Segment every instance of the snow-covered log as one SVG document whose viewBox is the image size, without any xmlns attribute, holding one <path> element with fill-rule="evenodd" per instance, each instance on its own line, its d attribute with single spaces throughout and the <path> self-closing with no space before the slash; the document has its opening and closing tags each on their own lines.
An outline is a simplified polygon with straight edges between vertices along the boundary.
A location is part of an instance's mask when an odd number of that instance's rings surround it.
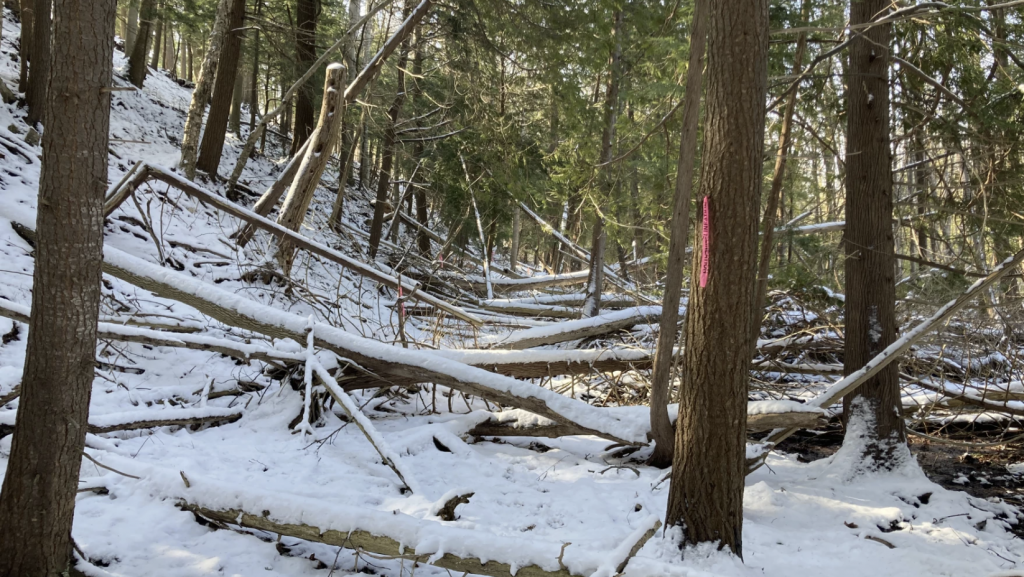
<svg viewBox="0 0 1024 577">
<path fill-rule="evenodd" d="M 315 323 L 316 345 L 379 375 L 394 375 L 400 378 L 415 378 L 440 384 L 508 406 L 521 408 L 559 422 L 574 423 L 591 434 L 619 442 L 631 443 L 644 442 L 643 432 L 636 422 L 622 421 L 608 415 L 600 409 L 532 384 L 489 372 L 425 352 L 401 349 L 355 335 L 330 325 Z M 180 301 L 221 322 L 275 338 L 289 338 L 301 343 L 306 337 L 307 319 L 244 298 L 179 272 L 158 266 L 108 246 L 104 254 L 104 272 L 169 299 Z"/>
<path fill-rule="evenodd" d="M 375 269 L 361 262 L 277 224 L 200 187 L 167 169 L 145 164 L 124 187 L 133 191 L 146 182 L 154 180 L 166 183 L 180 190 L 187 195 L 252 225 L 259 229 L 269 232 L 280 238 L 286 239 L 297 248 L 310 252 L 338 264 L 355 273 L 397 290 L 400 283 L 398 279 Z M 464 310 L 426 293 L 407 283 L 401 283 L 404 291 L 412 295 L 411 298 L 425 302 L 458 318 L 477 326 L 483 324 L 480 319 Z M 116 191 L 115 197 L 119 197 L 121 193 Z"/>
<path fill-rule="evenodd" d="M 199 408 L 169 409 L 165 408 L 131 411 L 101 415 L 90 415 L 89 420 L 88 432 L 94 434 L 172 426 L 180 427 L 231 423 L 241 418 L 243 411 L 238 408 L 203 407 Z M 16 426 L 16 416 L 14 411 L 0 412 L 0 436 L 4 436 Z"/>
<path fill-rule="evenodd" d="M 948 320 L 960 309 L 1024 261 L 1024 249 L 1004 261 L 986 277 L 977 281 L 959 296 L 936 311 L 932 316 L 911 329 L 868 362 L 865 366 L 838 381 L 809 403 L 814 406 L 824 408 L 831 406 L 866 382 L 890 363 L 897 360 L 912 346 L 930 332 Z M 796 431 L 799 427 L 778 427 L 763 441 L 767 445 L 776 445 Z M 757 469 L 762 461 L 750 468 Z"/>
<path fill-rule="evenodd" d="M 641 324 L 656 323 L 660 317 L 661 306 L 645 306 L 620 310 L 584 319 L 575 320 L 542 327 L 538 327 L 514 332 L 508 335 L 491 336 L 480 341 L 486 348 L 504 349 L 523 349 L 591 337 L 606 335 Z"/>
</svg>

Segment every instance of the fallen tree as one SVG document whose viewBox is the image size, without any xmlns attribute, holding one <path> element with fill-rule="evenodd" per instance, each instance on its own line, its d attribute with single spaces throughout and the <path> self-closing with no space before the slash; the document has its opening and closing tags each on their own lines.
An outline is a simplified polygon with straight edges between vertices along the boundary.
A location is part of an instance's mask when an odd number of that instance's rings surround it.
<svg viewBox="0 0 1024 577">
<path fill-rule="evenodd" d="M 496 336 L 481 339 L 481 343 L 487 348 L 504 349 L 522 349 L 586 338 L 606 335 L 641 324 L 657 323 L 661 310 L 661 306 L 646 306 L 620 310 L 592 317 L 514 332 L 508 335 Z"/>
<path fill-rule="evenodd" d="M 411 299 L 423 301 L 460 319 L 477 326 L 483 324 L 480 319 L 464 310 L 426 293 L 407 283 L 401 283 L 397 278 L 379 271 L 322 244 L 312 240 L 226 200 L 161 167 L 143 164 L 127 182 L 109 196 L 105 208 L 105 214 L 109 214 L 131 194 L 146 182 L 157 181 L 171 185 L 190 197 L 202 202 L 289 242 L 297 248 L 310 252 L 342 266 L 346 269 L 396 290 L 401 286 Z"/>
<path fill-rule="evenodd" d="M 231 423 L 241 418 L 243 411 L 238 408 L 203 407 L 192 409 L 156 409 L 122 412 L 103 415 L 90 415 L 87 432 L 94 434 L 172 426 L 184 427 Z M 10 434 L 16 426 L 15 411 L 0 412 L 0 437 Z"/>
</svg>

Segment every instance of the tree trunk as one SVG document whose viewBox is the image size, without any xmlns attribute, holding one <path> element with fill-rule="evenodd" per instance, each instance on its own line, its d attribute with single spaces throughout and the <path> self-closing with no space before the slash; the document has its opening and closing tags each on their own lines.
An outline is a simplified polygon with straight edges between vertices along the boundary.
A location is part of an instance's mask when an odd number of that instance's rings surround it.
<svg viewBox="0 0 1024 577">
<path fill-rule="evenodd" d="M 27 124 L 32 125 L 39 123 L 45 123 L 46 98 L 51 54 L 50 38 L 51 34 L 51 18 L 52 0 L 34 0 L 32 43 L 31 52 L 32 56 L 28 87 L 26 98 L 28 105 Z"/>
<path fill-rule="evenodd" d="M 252 47 L 252 66 L 248 100 L 250 116 L 249 117 L 249 130 L 251 134 L 256 124 L 256 118 L 259 100 L 258 94 L 259 72 L 260 38 L 260 30 L 257 28 L 254 32 Z M 256 1 L 256 17 L 261 16 L 263 1 Z"/>
<path fill-rule="evenodd" d="M 603 290 L 604 270 L 604 256 L 606 240 L 606 236 L 603 218 L 599 213 L 595 219 L 592 234 L 592 241 L 589 276 L 583 311 L 583 317 L 593 317 L 599 315 L 601 294 Z"/>
<path fill-rule="evenodd" d="M 242 105 L 247 96 L 246 77 L 240 70 L 236 71 L 229 117 L 228 122 L 228 131 L 240 137 L 241 123 Z M 241 58 L 239 58 L 238 67 L 242 65 Z"/>
<path fill-rule="evenodd" d="M 125 54 L 131 54 L 138 34 L 139 22 L 139 10 L 140 0 L 129 0 L 127 15 L 126 25 Z"/>
<path fill-rule="evenodd" d="M 667 518 L 667 524 L 682 526 L 685 544 L 716 542 L 742 557 L 742 513 L 745 466 L 745 438 L 747 391 L 753 343 L 749 337 L 754 286 L 758 220 L 761 188 L 764 120 L 767 77 L 768 5 L 758 0 L 737 0 L 727 3 L 710 3 L 709 21 L 705 134 L 700 198 L 706 198 L 709 217 L 703 221 L 709 241 L 700 243 L 707 256 L 694 270 L 686 324 L 686 345 L 682 364 L 684 385 L 681 390 Z"/>
<path fill-rule="evenodd" d="M 155 70 L 155 71 L 159 69 L 159 64 L 163 46 L 164 36 L 164 20 L 161 16 L 155 26 L 154 40 L 150 62 L 149 66 Z"/>
<path fill-rule="evenodd" d="M 55 43 L 51 61 L 43 149 L 36 234 L 36 249 L 31 320 L 16 428 L 0 499 L 0 576 L 55 576 L 67 574 L 71 553 L 70 539 L 92 388 L 100 294 L 103 235 L 103 205 L 107 179 L 110 93 L 101 89 L 111 86 L 116 0 L 55 0 L 54 35 L 62 41 Z"/>
<path fill-rule="evenodd" d="M 169 21 L 165 24 L 163 56 L 162 56 L 164 68 L 170 72 L 173 77 L 176 67 L 176 53 L 174 41 L 174 29 Z"/>
<path fill-rule="evenodd" d="M 146 62 L 154 19 L 156 15 L 156 0 L 141 0 L 140 14 L 137 37 L 130 56 L 128 66 L 128 74 L 130 82 L 137 87 L 142 89 L 147 72 L 147 66 Z"/>
<path fill-rule="evenodd" d="M 707 31 L 709 0 L 697 0 L 695 4 L 691 32 L 679 151 L 677 166 L 673 215 L 670 226 L 670 240 L 661 320 L 651 381 L 651 433 L 656 445 L 649 464 L 659 467 L 668 467 L 672 464 L 674 436 L 668 411 L 673 353 L 676 339 L 679 306 L 683 279 L 685 251 L 689 238 L 689 216 L 697 149 L 697 139 Z"/>
<path fill-rule="evenodd" d="M 777 152 L 772 179 L 761 227 L 761 245 L 757 273 L 756 287 L 753 305 L 752 339 L 756 342 L 760 333 L 767 290 L 769 266 L 774 247 L 774 231 L 776 224 L 788 156 L 791 145 L 792 122 L 796 104 L 798 88 L 790 92 L 784 108 Z M 806 45 L 806 35 L 802 33 L 798 35 L 796 51 L 792 70 L 794 77 L 801 73 L 803 57 Z M 802 0 L 801 21 L 806 21 L 809 15 L 810 1 Z"/>
<path fill-rule="evenodd" d="M 212 98 L 196 165 L 197 169 L 215 178 L 221 157 L 235 91 L 235 80 L 239 70 L 241 39 L 240 32 L 231 32 L 242 27 L 245 9 L 245 0 L 230 0 L 231 4 L 228 19 L 228 27 L 225 36 L 217 69 Z"/>
<path fill-rule="evenodd" d="M 231 10 L 234 0 L 220 0 L 214 24 L 211 33 L 209 44 L 192 97 L 186 119 L 182 141 L 180 166 L 187 178 L 191 179 L 195 177 L 199 136 L 206 104 L 212 90 L 229 22 Z M 144 2 L 152 2 L 155 0 L 144 0 Z"/>
<path fill-rule="evenodd" d="M 403 42 L 399 59 L 397 64 L 396 95 L 388 114 L 388 124 L 385 130 L 382 146 L 382 156 L 377 187 L 376 202 L 369 235 L 369 255 L 373 259 L 376 255 L 383 230 L 383 221 L 393 165 L 396 139 L 395 128 L 406 96 L 405 69 L 408 59 L 408 42 Z M 411 8 L 411 0 L 407 0 L 403 9 L 403 21 L 407 18 Z"/>
<path fill-rule="evenodd" d="M 894 236 L 892 222 L 892 181 L 889 124 L 889 52 L 891 24 L 871 27 L 853 39 L 849 51 L 849 75 L 858 81 L 851 83 L 847 93 L 848 134 L 847 139 L 846 187 L 847 193 L 845 237 L 846 327 L 844 354 L 844 374 L 851 374 L 896 340 Z M 865 470 L 889 469 L 899 465 L 910 456 L 906 446 L 899 388 L 898 366 L 890 364 L 843 401 L 847 435 L 846 441 L 863 452 Z M 852 0 L 850 23 L 856 25 L 868 22 L 889 12 L 890 4 L 882 0 Z"/>
<path fill-rule="evenodd" d="M 345 102 L 344 96 L 345 68 L 342 64 L 335 63 L 328 66 L 324 90 L 324 96 L 318 125 L 311 136 L 310 145 L 305 153 L 297 174 L 287 194 L 278 219 L 278 224 L 293 231 L 297 231 L 303 222 L 317 186 L 335 145 L 340 124 L 344 114 Z M 282 239 L 277 252 L 277 258 L 286 276 L 290 273 L 294 250 L 288 242 Z"/>
<path fill-rule="evenodd" d="M 509 258 L 510 262 L 510 269 L 512 273 L 516 273 L 517 271 L 520 248 L 521 222 L 521 208 L 517 205 L 513 210 L 513 227 L 510 252 Z"/>
<path fill-rule="evenodd" d="M 34 25 L 34 0 L 20 0 L 21 24 L 19 46 L 19 76 L 18 91 L 24 93 L 28 90 L 28 76 L 32 38 L 32 32 Z"/>
<path fill-rule="evenodd" d="M 317 3 L 313 0 L 296 0 L 297 27 L 296 32 L 296 52 L 297 56 L 296 69 L 302 71 L 309 69 L 316 58 L 316 35 Z M 307 85 L 296 95 L 293 137 L 291 145 L 291 155 L 296 154 L 309 137 L 314 127 L 314 114 L 312 85 Z"/>
</svg>

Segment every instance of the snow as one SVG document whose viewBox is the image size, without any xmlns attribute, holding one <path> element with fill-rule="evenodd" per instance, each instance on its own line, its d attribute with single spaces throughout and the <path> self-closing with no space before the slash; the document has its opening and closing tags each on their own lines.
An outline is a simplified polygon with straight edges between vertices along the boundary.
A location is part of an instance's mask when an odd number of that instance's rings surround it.
<svg viewBox="0 0 1024 577">
<path fill-rule="evenodd" d="M 278 519 L 344 530 L 357 527 L 393 535 L 415 553 L 477 555 L 521 566 L 533 562 L 554 570 L 565 542 L 564 564 L 590 574 L 623 559 L 622 551 L 665 513 L 669 482 L 658 482 L 665 472 L 614 456 L 607 440 L 589 436 L 492 441 L 463 438 L 466 431 L 487 418 L 544 425 L 548 420 L 520 409 L 495 412 L 481 401 L 432 385 L 391 398 L 360 390 L 345 394 L 388 455 L 419 488 L 403 493 L 403 483 L 337 404 L 302 438 L 287 427 L 305 409 L 301 392 L 263 374 L 264 363 L 240 361 L 208 351 L 113 341 L 99 345 L 101 361 L 145 368 L 143 375 L 96 369 L 89 423 L 120 423 L 139 419 L 243 415 L 233 423 L 195 430 L 167 427 L 87 436 L 88 453 L 99 462 L 142 479 L 128 479 L 84 459 L 81 488 L 106 487 L 110 494 L 78 493 L 73 538 L 89 557 L 108 565 L 82 569 L 90 575 L 193 577 L 197 575 L 320 577 L 364 572 L 396 577 L 413 574 L 409 561 L 381 559 L 289 538 L 265 534 L 212 529 L 175 505 L 182 498 L 218 507 L 243 507 Z M 678 550 L 679 528 L 660 529 L 629 563 L 623 576 L 715 577 L 1012 575 L 1019 574 L 1024 545 L 1006 526 L 1018 514 L 1006 505 L 946 490 L 928 481 L 911 460 L 894 473 L 861 472 L 853 478 L 846 453 L 808 464 L 774 452 L 745 482 L 743 562 L 709 546 Z M 548 402 L 562 413 L 639 441 L 646 438 L 646 407 L 592 407 L 539 386 L 467 367 L 465 363 L 578 360 L 648 354 L 640 349 L 428 352 L 391 346 L 397 335 L 389 293 L 333 263 L 297 258 L 296 267 L 315 295 L 287 297 L 274 287 L 238 279 L 264 261 L 272 245 L 259 233 L 243 253 L 226 240 L 240 222 L 160 186 L 139 190 L 142 213 L 130 201 L 114 212 L 105 230 L 109 261 L 156 276 L 304 336 L 312 314 L 314 336 L 374 358 L 396 359 L 417 370 L 444 371 Z M 273 341 L 217 322 L 188 307 L 105 275 L 102 331 L 227 347 L 275 357 L 285 364 L 306 359 L 306 346 L 279 334 Z M 117 182 L 137 161 L 173 166 L 190 92 L 157 72 L 140 92 L 114 92 L 110 136 L 131 142 L 112 142 L 110 182 Z M 4 306 L 29 312 L 33 264 L 31 249 L 11 228 L 10 222 L 35 223 L 40 148 L 25 145 L 18 134 L 3 133 L 29 160 L 14 153 L 0 160 L 0 288 Z M 18 338 L 0 347 L 0 395 L 21 382 L 28 328 L 21 322 Z M 361 258 L 343 239 L 321 231 L 334 195 L 321 187 L 305 235 L 354 259 Z M 161 266 L 151 235 L 126 219 L 141 220 L 151 200 L 152 229 L 158 238 L 179 240 L 200 249 L 197 253 L 164 243 L 165 255 L 184 265 L 183 271 Z M 7 12 L 0 49 L 0 79 L 15 86 L 18 65 L 10 56 L 19 31 Z M 278 162 L 254 157 L 240 179 L 256 189 L 267 186 L 283 166 Z M 436 519 L 436 503 L 462 489 L 476 493 L 451 523 Z M 346 226 L 359 227 L 368 210 L 368 195 L 352 189 L 346 201 Z M 121 324 L 129 318 L 169 323 L 168 316 L 198 333 L 171 333 Z M 24 109 L 0 105 L 0 132 L 10 125 L 25 133 Z M 257 383 L 262 391 L 202 401 L 206 394 L 235 389 L 243 380 Z M 430 343 L 430 324 L 411 317 L 406 328 L 412 341 Z M 750 404 L 748 413 L 815 409 L 813 404 Z M 233 165 L 246 134 L 228 136 L 222 170 Z M 313 367 L 319 376 L 344 362 L 319 349 Z M 13 424 L 17 401 L 0 408 L 0 424 Z M 0 439 L 0 477 L 6 468 L 11 435 Z M 443 577 L 449 572 L 420 563 L 414 574 Z M 536 304 L 559 305 L 562 295 L 533 297 Z M 454 336 L 444 336 L 434 346 L 467 346 Z M 0 335 L 10 332 L 14 322 L 0 317 Z M 124 55 L 115 54 L 115 69 L 124 70 Z M 749 444 L 748 457 L 765 448 Z M 568 323 L 538 327 L 553 332 Z M 507 335 L 481 333 L 481 340 Z M 866 537 L 885 539 L 893 549 Z"/>
</svg>

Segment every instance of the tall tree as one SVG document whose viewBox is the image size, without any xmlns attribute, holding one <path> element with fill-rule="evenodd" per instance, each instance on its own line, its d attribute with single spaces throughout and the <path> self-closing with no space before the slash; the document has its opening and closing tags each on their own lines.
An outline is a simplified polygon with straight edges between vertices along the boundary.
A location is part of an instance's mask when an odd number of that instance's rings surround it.
<svg viewBox="0 0 1024 577">
<path fill-rule="evenodd" d="M 896 339 L 897 331 L 895 308 L 895 250 L 894 246 L 889 107 L 889 75 L 891 23 L 868 28 L 854 37 L 849 50 L 848 72 L 851 79 L 847 93 L 847 117 L 845 267 L 846 279 L 844 373 L 848 374 L 859 369 Z M 857 443 L 863 452 L 864 466 L 869 469 L 889 468 L 897 465 L 908 456 L 900 399 L 898 365 L 890 364 L 851 395 L 844 398 L 844 418 L 848 431 L 863 438 L 847 438 L 844 443 Z M 884 0 L 852 0 L 850 11 L 850 26 L 860 25 L 884 16 L 892 5 Z"/>
<path fill-rule="evenodd" d="M 209 44 L 190 103 L 186 118 L 182 140 L 180 166 L 188 179 L 195 177 L 200 132 L 203 114 L 211 94 L 227 32 L 233 0 L 219 0 L 216 16 L 210 36 Z M 144 2 L 151 2 L 155 0 L 144 0 Z"/>
<path fill-rule="evenodd" d="M 316 31 L 318 12 L 317 7 L 318 3 L 314 0 L 296 0 L 296 14 L 297 18 L 296 39 L 296 69 L 300 71 L 308 70 L 316 58 Z M 314 127 L 314 113 L 312 85 L 307 85 L 301 89 L 296 98 L 295 104 L 294 127 L 291 151 L 291 155 L 296 154 L 309 137 Z"/>
<path fill-rule="evenodd" d="M 242 28 L 245 11 L 245 0 L 231 0 L 228 18 L 228 24 L 218 65 L 209 112 L 199 151 L 196 168 L 208 174 L 212 177 L 216 176 L 222 153 L 235 89 L 235 80 L 239 75 L 242 34 L 238 29 Z"/>
<path fill-rule="evenodd" d="M 657 346 L 651 380 L 650 416 L 652 435 L 655 445 L 650 461 L 653 466 L 666 467 L 671 464 L 673 456 L 673 434 L 668 407 L 670 395 L 670 376 L 677 332 L 678 314 L 684 270 L 685 251 L 689 238 L 689 216 L 696 158 L 699 117 L 706 43 L 709 0 L 697 0 L 694 4 L 682 117 L 679 154 L 677 162 L 673 212 L 670 224 L 670 242 Z"/>
<path fill-rule="evenodd" d="M 19 81 L 18 88 L 19 92 L 27 92 L 28 87 L 30 55 L 32 42 L 32 33 L 34 17 L 34 0 L 20 0 L 20 13 L 22 26 L 20 27 L 19 50 Z"/>
<path fill-rule="evenodd" d="M 0 577 L 28 576 L 53 577 L 67 574 L 71 553 L 70 538 L 93 379 L 100 294 L 103 235 L 103 200 L 107 184 L 110 99 L 114 29 L 116 0 L 55 0 L 54 35 L 62 40 L 54 44 L 49 79 L 36 231 L 36 250 L 30 330 L 16 428 L 0 499 Z"/>
<path fill-rule="evenodd" d="M 745 470 L 745 435 L 747 391 L 753 342 L 750 337 L 762 171 L 762 152 L 767 78 L 768 4 L 759 0 L 737 0 L 711 3 L 709 18 L 706 111 L 700 196 L 709 210 L 701 224 L 708 230 L 700 245 L 704 256 L 700 267 L 695 267 L 686 325 L 686 338 L 674 460 L 666 523 L 683 527 L 685 543 L 716 542 L 742 556 L 742 511 Z"/>
<path fill-rule="evenodd" d="M 134 44 L 138 34 L 139 20 L 139 12 L 140 0 L 129 0 L 125 26 L 126 30 L 125 45 L 125 53 L 130 55 L 133 50 Z"/>
<path fill-rule="evenodd" d="M 50 63 L 51 16 L 52 0 L 34 0 L 31 60 L 28 89 L 26 96 L 29 108 L 27 118 L 29 125 L 45 121 L 45 116 L 47 85 L 49 75 L 48 70 Z"/>
<path fill-rule="evenodd" d="M 141 0 L 141 4 L 137 36 L 129 58 L 128 69 L 129 81 L 138 88 L 142 88 L 147 74 L 147 64 L 146 60 L 149 48 L 153 24 L 156 14 L 156 0 Z"/>
</svg>

